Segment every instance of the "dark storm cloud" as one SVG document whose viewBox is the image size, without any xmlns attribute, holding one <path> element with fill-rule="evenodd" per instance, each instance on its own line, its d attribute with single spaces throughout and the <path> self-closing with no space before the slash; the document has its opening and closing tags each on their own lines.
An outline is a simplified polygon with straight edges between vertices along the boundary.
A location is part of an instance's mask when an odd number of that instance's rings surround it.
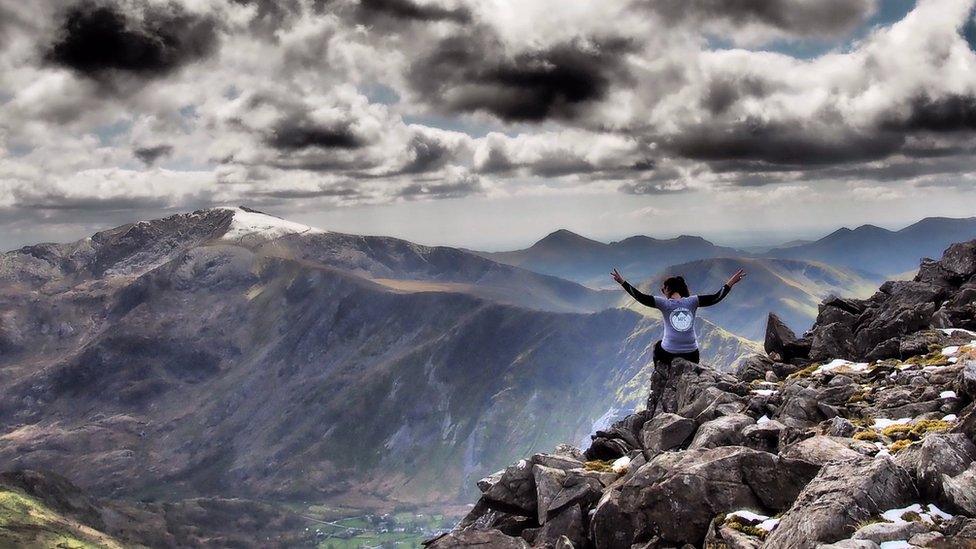
<svg viewBox="0 0 976 549">
<path fill-rule="evenodd" d="M 166 144 L 137 148 L 132 153 L 141 161 L 148 166 L 153 164 L 160 158 L 171 155 L 173 150 L 173 146 Z"/>
<path fill-rule="evenodd" d="M 231 0 L 235 4 L 255 7 L 255 14 L 249 24 L 251 31 L 270 38 L 274 36 L 274 32 L 283 26 L 285 22 L 302 13 L 301 3 L 297 0 Z"/>
<path fill-rule="evenodd" d="M 874 2 L 870 0 L 818 0 L 813 2 L 804 0 L 638 0 L 638 4 L 659 14 L 668 21 L 726 21 L 734 25 L 759 24 L 805 37 L 818 36 L 833 36 L 849 32 L 869 17 L 873 10 Z"/>
<path fill-rule="evenodd" d="M 402 174 L 418 174 L 436 170 L 445 166 L 452 159 L 451 150 L 443 143 L 434 137 L 423 134 L 417 134 L 412 137 L 408 145 L 412 158 L 397 173 Z"/>
<path fill-rule="evenodd" d="M 428 101 L 454 112 L 487 112 L 507 121 L 539 122 L 548 119 L 573 119 L 581 108 L 605 97 L 615 79 L 623 74 L 623 58 L 635 46 L 628 40 L 617 38 L 591 41 L 575 40 L 542 49 L 507 55 L 500 41 L 488 30 L 473 31 L 467 34 L 451 36 L 440 41 L 434 49 L 414 62 L 409 73 L 410 84 Z"/>
<path fill-rule="evenodd" d="M 308 149 L 357 149 L 366 145 L 351 129 L 348 125 L 342 124 L 331 126 L 322 125 L 311 121 L 299 118 L 288 118 L 279 123 L 264 140 L 267 145 L 280 151 L 296 151 Z"/>
<path fill-rule="evenodd" d="M 976 129 L 976 97 L 969 95 L 960 95 L 956 94 L 934 99 L 927 96 L 918 97 L 911 104 L 908 117 L 900 119 L 893 117 L 884 124 L 891 129 L 914 131 L 947 132 L 970 131 Z"/>
<path fill-rule="evenodd" d="M 469 23 L 472 19 L 471 12 L 465 7 L 452 8 L 430 5 L 421 5 L 411 0 L 361 0 L 359 6 L 361 19 L 371 20 L 378 16 L 383 16 L 401 20 L 409 20 L 426 22 L 441 21 L 452 21 L 458 23 Z"/>
<path fill-rule="evenodd" d="M 725 75 L 714 78 L 705 85 L 701 102 L 703 107 L 714 115 L 723 114 L 738 101 L 743 98 L 762 98 L 768 95 L 772 91 L 769 82 L 760 78 L 747 76 L 737 77 Z"/>
<path fill-rule="evenodd" d="M 125 13 L 118 5 L 106 2 L 84 1 L 70 7 L 65 11 L 58 36 L 46 51 L 45 57 L 48 62 L 71 69 L 80 74 L 95 78 L 100 78 L 118 72 L 149 78 L 166 75 L 180 67 L 207 57 L 217 46 L 216 23 L 212 18 L 189 13 L 177 3 L 144 7 L 140 15 Z"/>
<path fill-rule="evenodd" d="M 781 166 L 801 167 L 840 163 L 869 161 L 884 158 L 898 151 L 905 141 L 904 135 L 884 131 L 859 133 L 841 128 L 803 127 L 799 124 L 780 123 L 776 124 L 753 120 L 731 125 L 699 126 L 690 128 L 665 140 L 665 147 L 679 156 L 700 161 L 726 161 L 757 162 Z"/>
</svg>

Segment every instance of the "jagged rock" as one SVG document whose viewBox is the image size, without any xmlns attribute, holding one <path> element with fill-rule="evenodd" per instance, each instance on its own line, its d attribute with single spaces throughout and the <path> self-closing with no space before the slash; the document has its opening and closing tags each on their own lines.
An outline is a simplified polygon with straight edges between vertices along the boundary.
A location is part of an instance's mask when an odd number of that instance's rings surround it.
<svg viewBox="0 0 976 549">
<path fill-rule="evenodd" d="M 831 419 L 827 429 L 827 434 L 831 436 L 840 437 L 850 437 L 855 433 L 856 429 L 854 425 L 847 419 L 839 417 L 835 417 Z"/>
<path fill-rule="evenodd" d="M 764 349 L 771 358 L 774 354 L 783 362 L 789 362 L 795 359 L 808 357 L 812 343 L 805 339 L 798 339 L 793 331 L 774 313 L 770 312 L 768 316 L 767 321 L 764 344 Z"/>
<path fill-rule="evenodd" d="M 535 516 L 537 512 L 537 502 L 533 470 L 533 466 L 528 460 L 523 460 L 501 471 L 495 473 L 479 481 L 478 486 L 486 503 L 492 508 L 525 516 Z"/>
<path fill-rule="evenodd" d="M 489 547 L 493 549 L 529 549 L 530 545 L 523 539 L 505 535 L 501 531 L 492 529 L 488 530 L 477 530 L 454 531 L 449 532 L 424 542 L 425 546 L 431 549 L 449 549 L 463 547 Z"/>
<path fill-rule="evenodd" d="M 556 549 L 560 547 L 567 547 L 564 543 L 569 542 L 568 547 L 582 546 L 585 539 L 585 534 L 582 510 L 579 505 L 570 505 L 557 513 L 540 528 L 523 531 L 523 537 L 532 544 L 532 548 L 545 549 Z M 560 545 L 561 540 L 565 540 L 562 545 Z"/>
<path fill-rule="evenodd" d="M 694 449 L 701 448 L 711 448 L 719 446 L 741 445 L 744 441 L 743 428 L 756 423 L 754 419 L 744 414 L 734 414 L 720 417 L 702 424 L 698 429 L 689 447 Z"/>
<path fill-rule="evenodd" d="M 696 425 L 693 420 L 671 413 L 661 413 L 643 425 L 641 435 L 644 447 L 652 456 L 657 453 L 670 450 L 684 446 L 694 434 Z"/>
<path fill-rule="evenodd" d="M 576 470 L 567 471 L 536 464 L 533 468 L 537 497 L 537 515 L 539 524 L 544 525 L 549 517 L 568 506 L 582 502 L 588 507 L 599 499 L 602 493 L 603 486 L 598 477 L 599 474 Z"/>
<path fill-rule="evenodd" d="M 543 466 L 564 470 L 576 469 L 584 466 L 583 461 L 569 455 L 557 453 L 550 454 L 540 453 L 532 456 L 531 463 Z"/>
<path fill-rule="evenodd" d="M 741 361 L 735 371 L 736 378 L 744 382 L 748 382 L 765 379 L 767 372 L 772 371 L 775 363 L 771 358 L 759 354 L 755 354 L 747 357 Z"/>
<path fill-rule="evenodd" d="M 509 514 L 504 512 L 491 509 L 482 497 L 472 509 L 453 529 L 457 531 L 472 529 L 478 529 L 482 530 L 495 529 L 509 536 L 518 536 L 527 528 L 537 526 L 535 518 Z"/>
<path fill-rule="evenodd" d="M 614 460 L 626 455 L 635 448 L 628 444 L 622 439 L 603 436 L 598 435 L 592 436 L 592 441 L 590 446 L 584 453 L 584 457 L 588 460 L 601 460 L 605 461 Z"/>
<path fill-rule="evenodd" d="M 809 357 L 814 360 L 826 360 L 834 357 L 855 355 L 850 341 L 851 325 L 837 322 L 823 326 L 816 326 L 813 332 Z"/>
<path fill-rule="evenodd" d="M 961 516 L 957 516 L 945 522 L 942 526 L 942 531 L 945 536 L 936 546 L 942 549 L 970 549 L 976 545 L 976 520 Z"/>
<path fill-rule="evenodd" d="M 781 456 L 796 459 L 800 459 L 812 463 L 823 465 L 830 462 L 862 458 L 862 454 L 850 448 L 848 444 L 849 439 L 819 435 L 793 443 L 780 452 Z"/>
<path fill-rule="evenodd" d="M 792 506 L 783 516 L 778 526 L 768 537 L 764 547 L 771 549 L 814 548 L 820 543 L 831 543 L 848 537 L 858 522 L 865 520 L 888 508 L 901 506 L 917 499 L 917 492 L 908 473 L 888 458 L 861 459 L 830 463 L 824 466 L 819 473 L 801 492 Z"/>
<path fill-rule="evenodd" d="M 976 458 L 976 446 L 964 434 L 935 434 L 925 437 L 919 447 L 916 468 L 916 475 L 918 479 L 918 487 L 921 495 L 929 500 L 940 502 L 944 501 L 943 476 L 955 477 L 965 471 Z"/>
<path fill-rule="evenodd" d="M 706 536 L 709 524 L 717 514 L 743 508 L 780 510 L 785 509 L 807 481 L 815 475 L 816 466 L 743 447 L 720 447 L 662 453 L 603 498 L 594 515 L 593 541 L 598 549 L 630 548 L 633 543 L 647 541 L 657 534 L 664 543 L 676 544 L 687 543 L 700 545 Z"/>
<path fill-rule="evenodd" d="M 783 391 L 783 402 L 778 411 L 775 418 L 788 427 L 806 428 L 836 416 L 836 410 L 831 408 L 822 401 L 818 391 L 798 384 L 789 384 Z"/>
<path fill-rule="evenodd" d="M 851 539 L 858 540 L 869 540 L 875 543 L 879 544 L 890 541 L 905 540 L 915 535 L 930 531 L 929 527 L 923 523 L 912 521 L 907 521 L 902 523 L 880 522 L 869 524 L 857 530 L 853 535 Z"/>
<path fill-rule="evenodd" d="M 948 336 L 942 332 L 937 330 L 923 330 L 900 338 L 899 343 L 899 357 L 904 358 L 927 354 L 931 346 L 935 345 L 942 346 L 946 344 Z"/>
<path fill-rule="evenodd" d="M 634 528 L 638 517 L 631 511 L 629 502 L 626 508 L 621 505 L 622 492 L 619 485 L 610 488 L 601 498 L 590 521 L 590 537 L 595 549 L 630 549 L 634 541 Z"/>
<path fill-rule="evenodd" d="M 788 427 L 775 420 L 769 420 L 761 423 L 757 423 L 746 426 L 742 431 L 743 445 L 758 450 L 774 453 L 778 453 L 780 445 L 780 441 Z"/>
<path fill-rule="evenodd" d="M 952 477 L 945 475 L 942 478 L 942 486 L 947 501 L 954 507 L 961 510 L 970 515 L 976 515 L 976 464 L 971 464 L 968 469 L 957 475 Z"/>
<path fill-rule="evenodd" d="M 962 368 L 960 372 L 957 391 L 961 395 L 970 400 L 976 400 L 976 360 L 969 359 L 962 362 Z"/>
<path fill-rule="evenodd" d="M 937 547 L 945 537 L 942 533 L 935 531 L 928 532 L 917 534 L 908 539 L 909 544 L 918 547 Z"/>
</svg>

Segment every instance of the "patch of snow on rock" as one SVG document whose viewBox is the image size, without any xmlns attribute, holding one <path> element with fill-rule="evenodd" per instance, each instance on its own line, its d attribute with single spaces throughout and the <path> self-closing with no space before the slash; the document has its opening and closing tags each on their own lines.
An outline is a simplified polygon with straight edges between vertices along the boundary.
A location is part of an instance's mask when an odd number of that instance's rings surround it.
<svg viewBox="0 0 976 549">
<path fill-rule="evenodd" d="M 241 244 L 252 244 L 265 242 L 294 234 L 312 234 L 323 233 L 324 231 L 302 224 L 290 221 L 270 215 L 246 210 L 239 208 L 227 208 L 234 212 L 232 221 L 228 229 L 220 240 Z"/>
<path fill-rule="evenodd" d="M 857 372 L 863 372 L 867 370 L 870 364 L 866 363 L 856 363 L 842 359 L 835 359 L 828 363 L 820 366 L 813 372 L 814 374 L 824 372 L 836 370 L 840 369 L 844 371 Z"/>
<path fill-rule="evenodd" d="M 778 391 L 770 389 L 755 389 L 751 391 L 751 393 L 763 396 L 770 396 Z"/>
<path fill-rule="evenodd" d="M 957 398 L 957 395 L 955 391 L 949 390 L 945 390 L 947 391 L 942 391 L 940 394 L 940 398 L 943 399 L 953 399 Z"/>
<path fill-rule="evenodd" d="M 956 421 L 958 418 L 956 414 L 947 414 L 949 415 L 945 415 L 942 419 L 944 421 Z"/>
<path fill-rule="evenodd" d="M 959 353 L 960 347 L 958 346 L 948 346 L 942 349 L 941 354 L 945 356 L 951 356 Z"/>
<path fill-rule="evenodd" d="M 631 462 L 630 458 L 628 456 L 624 456 L 619 458 L 612 463 L 611 467 L 614 472 L 618 474 L 622 474 L 627 472 L 629 470 Z"/>
<path fill-rule="evenodd" d="M 883 429 L 892 425 L 909 423 L 913 420 L 911 418 L 889 419 L 885 418 L 875 418 L 872 426 L 878 429 Z"/>
</svg>

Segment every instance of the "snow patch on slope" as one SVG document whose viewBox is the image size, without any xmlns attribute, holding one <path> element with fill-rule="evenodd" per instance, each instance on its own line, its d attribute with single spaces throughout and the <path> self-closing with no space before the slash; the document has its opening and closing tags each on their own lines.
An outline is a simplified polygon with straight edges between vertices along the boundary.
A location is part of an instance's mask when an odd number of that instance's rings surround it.
<svg viewBox="0 0 976 549">
<path fill-rule="evenodd" d="M 222 235 L 221 240 L 240 244 L 258 244 L 295 234 L 316 234 L 326 232 L 319 229 L 266 214 L 237 208 L 224 208 L 234 212 L 232 221 L 227 231 Z"/>
</svg>

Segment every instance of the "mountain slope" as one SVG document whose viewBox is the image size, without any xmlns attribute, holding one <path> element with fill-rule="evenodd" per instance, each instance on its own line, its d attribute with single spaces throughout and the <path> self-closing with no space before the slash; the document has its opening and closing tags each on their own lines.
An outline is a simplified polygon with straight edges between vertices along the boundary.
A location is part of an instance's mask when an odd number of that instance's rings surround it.
<svg viewBox="0 0 976 549">
<path fill-rule="evenodd" d="M 511 306 L 466 293 L 394 289 L 298 252 L 323 249 L 316 241 L 300 249 L 292 242 L 329 233 L 282 237 L 276 228 L 252 232 L 247 242 L 233 237 L 236 211 L 212 210 L 181 218 L 179 228 L 148 222 L 60 248 L 11 252 L 0 261 L 0 347 L 0 383 L 0 466 L 52 468 L 99 494 L 166 497 L 208 495 L 292 498 L 339 498 L 360 503 L 387 498 L 422 502 L 454 499 L 463 485 L 500 464 L 561 439 L 582 436 L 606 411 L 635 403 L 645 395 L 650 346 L 659 334 L 658 322 L 619 308 L 598 313 L 561 313 Z M 750 350 L 749 343 L 705 324 L 706 354 L 727 365 Z M 437 271 L 442 279 L 481 276 L 487 271 L 452 271 L 459 263 L 448 263 Z M 135 246 L 115 250 L 136 237 L 132 232 L 149 236 L 154 254 Z M 463 265 L 491 263 L 479 258 Z"/>
<path fill-rule="evenodd" d="M 526 249 L 506 252 L 477 252 L 489 259 L 597 287 L 608 286 L 608 273 L 611 268 L 617 267 L 636 279 L 651 276 L 659 270 L 670 265 L 704 258 L 742 255 L 740 251 L 715 245 L 700 237 L 682 236 L 670 239 L 657 239 L 645 236 L 636 236 L 607 244 L 592 240 L 563 229 L 552 233 Z"/>
<path fill-rule="evenodd" d="M 746 258 L 720 258 L 701 260 L 673 266 L 651 279 L 640 284 L 639 288 L 646 293 L 657 293 L 664 278 L 677 273 L 684 277 L 693 293 L 707 294 L 718 291 L 732 273 L 741 268 L 747 272 L 747 276 L 726 299 L 717 305 L 701 309 L 701 316 L 734 333 L 752 340 L 763 340 L 768 312 L 774 312 L 798 333 L 808 328 L 816 317 L 818 303 L 829 295 L 845 297 L 867 297 L 881 280 L 875 277 L 841 268 L 837 268 L 814 262 L 778 259 Z M 647 308 L 636 304 L 633 299 L 625 295 L 619 303 L 638 310 Z"/>
<path fill-rule="evenodd" d="M 927 218 L 900 230 L 893 231 L 870 225 L 864 225 L 855 229 L 842 228 L 819 240 L 810 243 L 774 249 L 765 254 L 769 257 L 812 260 L 887 276 L 892 276 L 917 268 L 920 258 L 938 256 L 950 243 L 969 240 L 976 237 L 976 217 L 959 219 L 943 218 Z"/>
</svg>

